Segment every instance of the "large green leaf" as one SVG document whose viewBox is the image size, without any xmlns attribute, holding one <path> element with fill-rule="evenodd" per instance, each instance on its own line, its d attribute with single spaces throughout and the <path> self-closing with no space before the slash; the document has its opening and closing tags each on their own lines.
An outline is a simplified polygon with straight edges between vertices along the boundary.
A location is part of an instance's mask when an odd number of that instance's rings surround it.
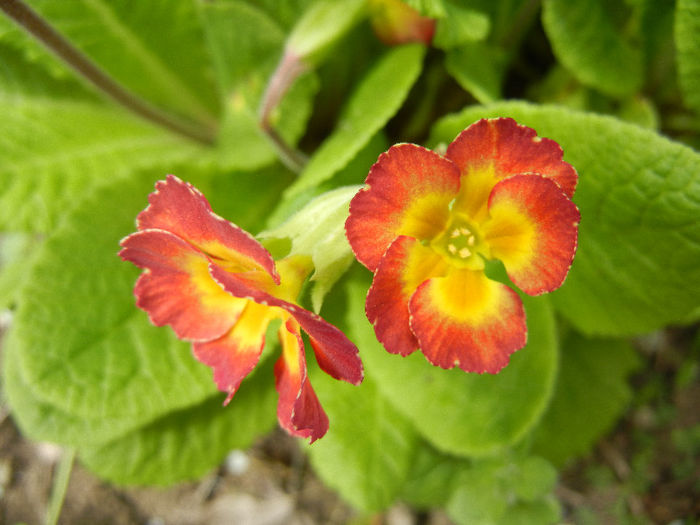
<svg viewBox="0 0 700 525">
<path fill-rule="evenodd" d="M 553 50 L 558 59 L 584 84 L 614 96 L 622 96 L 633 93 L 640 88 L 643 80 L 642 52 L 625 39 L 616 18 L 621 16 L 626 8 L 624 0 L 585 0 L 574 2 L 566 0 L 545 0 L 543 4 L 543 24 L 552 45 Z"/>
<path fill-rule="evenodd" d="M 98 446 L 79 449 L 79 456 L 82 462 L 101 477 L 120 484 L 149 484 L 166 485 L 185 480 L 197 479 L 219 464 L 230 450 L 248 448 L 254 439 L 271 429 L 276 424 L 276 405 L 277 397 L 273 384 L 272 361 L 268 362 L 243 382 L 229 406 L 222 407 L 222 396 L 218 395 L 192 407 L 173 412 L 133 432 Z"/>
<path fill-rule="evenodd" d="M 416 44 L 396 47 L 386 53 L 366 76 L 361 81 L 347 102 L 334 132 L 317 150 L 298 179 L 285 194 L 285 200 L 291 200 L 308 189 L 319 185 L 344 168 L 399 109 L 420 72 L 425 49 L 422 45 Z"/>
<path fill-rule="evenodd" d="M 85 446 L 106 441 L 139 427 L 140 423 L 137 419 L 114 419 L 107 414 L 89 419 L 71 414 L 53 405 L 50 400 L 41 400 L 35 396 L 31 386 L 27 383 L 19 363 L 19 351 L 13 332 L 3 339 L 2 368 L 2 381 L 3 393 L 12 411 L 13 417 L 24 435 L 34 440 L 51 442 L 73 447 L 78 445 Z"/>
<path fill-rule="evenodd" d="M 620 340 L 590 339 L 571 333 L 561 344 L 561 366 L 551 405 L 534 433 L 533 451 L 561 466 L 567 459 L 586 453 L 596 440 L 613 425 L 632 398 L 632 392 L 627 382 L 628 375 L 635 369 L 639 362 L 638 356 L 629 344 Z"/>
<path fill-rule="evenodd" d="M 682 89 L 686 104 L 700 113 L 700 37 L 700 0 L 678 0 L 676 11 L 675 28 L 675 38 L 677 50 L 677 61 L 680 85 Z"/>
<path fill-rule="evenodd" d="M 47 232 L 55 226 L 59 218 L 86 189 L 108 178 L 117 177 L 132 170 L 158 165 L 173 164 L 204 152 L 180 138 L 133 117 L 119 109 L 95 100 L 69 80 L 55 80 L 39 69 L 31 69 L 12 51 L 0 47 L 0 58 L 10 60 L 0 67 L 0 112 L 3 117 L 3 133 L 0 142 L 0 230 Z"/>
<path fill-rule="evenodd" d="M 457 455 L 476 456 L 496 453 L 519 440 L 537 421 L 545 409 L 552 391 L 557 367 L 557 356 L 553 316 L 547 301 L 541 298 L 525 301 L 528 318 L 528 345 L 514 354 L 508 366 L 496 375 L 468 374 L 459 369 L 447 370 L 432 366 L 419 351 L 405 358 L 390 354 L 378 343 L 371 325 L 364 317 L 358 318 L 358 312 L 362 312 L 369 283 L 364 271 L 362 278 L 357 277 L 348 284 L 349 302 L 348 311 L 353 313 L 352 323 L 356 331 L 355 341 L 361 349 L 363 361 L 373 375 L 382 394 L 406 417 L 412 422 L 420 433 L 440 450 Z"/>
<path fill-rule="evenodd" d="M 470 108 L 440 121 L 433 130 L 432 143 L 450 142 L 457 133 L 473 122 L 484 117 L 509 116 L 537 130 L 538 134 L 555 140 L 564 148 L 564 158 L 579 171 L 579 184 L 574 199 L 581 211 L 578 251 L 568 278 L 562 287 L 551 295 L 554 306 L 578 329 L 586 334 L 625 335 L 651 331 L 668 324 L 689 321 L 700 297 L 700 157 L 692 150 L 652 132 L 613 118 L 583 113 L 551 106 L 538 106 L 514 102 Z"/>
<path fill-rule="evenodd" d="M 128 0 L 67 0 L 59 2 L 48 0 L 30 0 L 30 4 L 72 43 L 118 81 L 150 102 L 208 125 L 214 124 L 218 105 L 211 77 L 208 73 L 209 61 L 194 1 L 167 0 L 134 3 Z"/>
<path fill-rule="evenodd" d="M 260 130 L 258 111 L 261 98 L 269 79 L 282 56 L 285 39 L 283 28 L 259 7 L 255 7 L 241 1 L 229 0 L 221 2 L 201 4 L 201 12 L 224 104 L 225 113 L 219 136 L 219 160 L 228 168 L 252 170 L 272 163 L 278 157 L 269 139 Z M 314 74 L 308 73 L 295 82 L 277 110 L 271 116 L 273 126 L 289 144 L 295 144 L 303 133 L 312 108 L 312 100 L 318 88 L 318 80 Z"/>
<path fill-rule="evenodd" d="M 507 58 L 504 52 L 497 48 L 481 42 L 469 42 L 446 52 L 445 66 L 450 75 L 459 83 L 461 87 L 473 95 L 475 99 L 483 103 L 492 102 L 501 98 L 503 76 L 507 63 Z"/>
<path fill-rule="evenodd" d="M 149 177 L 116 179 L 88 196 L 46 240 L 22 292 L 13 326 L 19 361 L 23 376 L 37 398 L 73 415 L 88 419 L 103 417 L 144 423 L 170 411 L 198 403 L 215 392 L 210 370 L 193 359 L 187 344 L 176 340 L 169 329 L 152 327 L 145 314 L 135 307 L 132 292 L 138 269 L 116 257 L 120 238 L 134 230 L 134 219 L 138 211 L 145 207 L 153 182 Z"/>
<path fill-rule="evenodd" d="M 348 501 L 358 508 L 368 511 L 385 509 L 393 503 L 410 469 L 418 438 L 410 423 L 384 398 L 371 376 L 367 376 L 359 388 L 338 382 L 322 374 L 314 374 L 313 384 L 330 421 L 330 428 L 328 434 L 308 448 L 313 467 L 326 484 L 336 490 Z"/>
</svg>

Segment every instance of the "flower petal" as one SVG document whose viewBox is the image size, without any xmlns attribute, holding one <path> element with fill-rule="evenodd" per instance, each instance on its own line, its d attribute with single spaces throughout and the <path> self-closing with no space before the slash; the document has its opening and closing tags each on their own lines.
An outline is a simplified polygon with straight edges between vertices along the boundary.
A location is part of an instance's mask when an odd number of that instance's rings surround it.
<svg viewBox="0 0 700 525">
<path fill-rule="evenodd" d="M 508 363 L 509 355 L 526 344 L 527 330 L 523 305 L 516 293 L 506 286 L 486 278 L 482 271 L 458 270 L 445 277 L 430 279 L 421 285 L 409 302 L 411 328 L 419 342 L 422 351 L 432 364 L 445 368 L 459 367 L 466 372 L 496 373 Z"/>
<path fill-rule="evenodd" d="M 157 326 L 170 325 L 179 338 L 189 340 L 211 340 L 219 337 L 229 330 L 235 322 L 243 309 L 245 302 L 228 294 L 211 277 L 208 270 L 209 260 L 185 241 L 169 232 L 160 230 L 146 230 L 129 235 L 121 241 L 122 249 L 119 254 L 122 258 L 145 270 L 138 279 L 134 289 L 138 306 L 147 312 L 152 323 Z"/>
<path fill-rule="evenodd" d="M 467 128 L 448 147 L 446 157 L 453 161 L 460 169 L 463 176 L 460 194 L 456 208 L 473 217 L 477 217 L 485 204 L 492 188 L 498 180 L 517 174 L 536 172 L 555 181 L 569 197 L 573 195 L 578 179 L 575 169 L 562 159 L 563 151 L 555 141 L 537 136 L 536 131 L 528 127 L 520 125 L 510 118 L 481 119 Z"/>
<path fill-rule="evenodd" d="M 577 237 L 580 214 L 576 206 L 553 181 L 537 174 L 524 174 L 505 179 L 496 184 L 489 199 L 488 208 L 490 218 L 481 226 L 485 241 L 491 249 L 491 255 L 502 261 L 511 280 L 526 293 L 533 295 L 549 292 L 559 287 L 565 279 L 574 257 L 577 245 Z"/>
<path fill-rule="evenodd" d="M 444 229 L 449 217 L 449 205 L 459 190 L 459 170 L 449 161 L 434 152 L 412 144 L 401 144 L 392 147 L 380 156 L 378 160 L 372 167 L 366 180 L 366 186 L 351 200 L 349 217 L 346 222 L 346 233 L 352 249 L 359 261 L 372 271 L 376 269 L 382 256 L 392 241 L 399 235 L 406 235 L 422 240 L 430 239 Z"/>
<path fill-rule="evenodd" d="M 245 301 L 245 308 L 234 326 L 223 336 L 215 340 L 193 344 L 193 353 L 197 360 L 213 369 L 214 381 L 220 391 L 229 392 L 224 404 L 228 404 L 238 388 L 242 380 L 252 371 L 259 361 L 264 345 L 267 326 L 270 320 L 270 309 L 250 301 Z"/>
<path fill-rule="evenodd" d="M 161 229 L 173 233 L 202 251 L 214 260 L 226 261 L 231 271 L 242 271 L 254 269 L 264 270 L 278 283 L 279 279 L 273 258 L 261 244 L 245 231 L 215 214 L 206 198 L 193 186 L 172 175 L 168 175 L 165 181 L 156 182 L 156 190 L 149 195 L 149 206 L 137 216 L 137 225 L 139 230 L 152 229 Z"/>
<path fill-rule="evenodd" d="M 357 347 L 338 329 L 324 320 L 319 316 L 296 305 L 274 296 L 258 287 L 255 281 L 247 280 L 246 274 L 231 274 L 215 265 L 210 265 L 210 273 L 221 286 L 233 296 L 252 300 L 262 305 L 281 308 L 288 312 L 308 335 L 317 358 L 318 363 L 322 370 L 337 379 L 341 379 L 353 384 L 359 384 L 363 378 L 363 369 Z"/>
<path fill-rule="evenodd" d="M 299 326 L 294 319 L 288 319 L 280 329 L 278 333 L 282 349 L 282 355 L 275 364 L 274 370 L 276 379 L 276 388 L 279 394 L 278 411 L 278 419 L 281 425 L 291 434 L 305 438 L 310 438 L 311 443 L 320 438 L 327 432 L 329 424 L 328 419 L 308 379 L 307 374 L 304 347 L 299 330 Z"/>
<path fill-rule="evenodd" d="M 389 352 L 406 356 L 416 350 L 419 345 L 409 326 L 409 301 L 411 296 L 423 282 L 433 277 L 445 275 L 449 267 L 442 257 L 429 248 L 422 246 L 420 242 L 411 237 L 399 236 L 388 248 L 378 266 L 366 299 L 366 313 L 369 320 L 373 325 L 377 338 Z"/>
</svg>

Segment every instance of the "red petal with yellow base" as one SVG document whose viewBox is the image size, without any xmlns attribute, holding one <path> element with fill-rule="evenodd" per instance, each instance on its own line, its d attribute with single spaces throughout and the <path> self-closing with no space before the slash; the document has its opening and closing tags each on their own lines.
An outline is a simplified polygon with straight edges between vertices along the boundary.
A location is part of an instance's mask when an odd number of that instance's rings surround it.
<svg viewBox="0 0 700 525">
<path fill-rule="evenodd" d="M 373 325 L 377 338 L 390 353 L 407 356 L 418 348 L 418 342 L 409 327 L 409 300 L 419 285 L 432 277 L 445 275 L 449 268 L 442 257 L 413 238 L 400 235 L 390 246 L 379 264 L 367 296 L 366 305 L 366 313 L 369 320 Z"/>
<path fill-rule="evenodd" d="M 524 309 L 521 301 L 515 292 L 506 286 L 488 279 L 481 271 L 457 270 L 446 277 L 430 279 L 420 286 L 409 302 L 410 325 L 420 345 L 421 350 L 432 364 L 448 369 L 456 366 L 467 372 L 487 373 L 497 373 L 508 363 L 510 354 L 524 346 L 527 338 L 527 332 Z"/>
<path fill-rule="evenodd" d="M 168 231 L 180 237 L 216 261 L 224 261 L 229 271 L 244 271 L 254 269 L 262 269 L 279 283 L 279 277 L 276 271 L 274 260 L 264 247 L 248 233 L 217 215 L 213 212 L 209 203 L 202 193 L 193 186 L 172 175 L 168 175 L 165 181 L 156 182 L 156 191 L 149 194 L 149 206 L 137 216 L 138 230 L 157 229 Z"/>
<path fill-rule="evenodd" d="M 261 305 L 281 308 L 290 314 L 299 324 L 304 331 L 308 334 L 321 369 L 336 379 L 341 379 L 353 384 L 360 384 L 363 378 L 363 368 L 357 348 L 341 331 L 315 314 L 296 305 L 278 298 L 256 287 L 257 283 L 253 281 L 247 281 L 245 274 L 231 274 L 215 265 L 210 265 L 210 272 L 216 281 L 228 292 L 233 296 L 252 300 Z"/>
<path fill-rule="evenodd" d="M 444 228 L 449 218 L 449 205 L 459 190 L 459 171 L 454 164 L 430 150 L 411 144 L 398 144 L 379 156 L 378 160 L 372 167 L 366 180 L 366 186 L 351 200 L 349 216 L 346 222 L 346 234 L 352 249 L 359 261 L 374 273 L 386 249 L 397 236 L 404 235 L 421 240 L 431 239 Z"/>
<path fill-rule="evenodd" d="M 235 325 L 222 337 L 206 342 L 194 343 L 192 349 L 196 359 L 213 369 L 214 382 L 221 391 L 229 393 L 224 404 L 228 404 L 238 388 L 241 382 L 253 369 L 257 365 L 264 346 L 266 330 L 271 317 L 270 309 L 253 302 L 238 299 L 246 303 L 243 311 Z"/>
<path fill-rule="evenodd" d="M 555 181 L 569 197 L 573 196 L 578 179 L 575 169 L 563 159 L 563 150 L 555 141 L 537 136 L 536 131 L 528 127 L 520 125 L 511 118 L 481 119 L 461 132 L 447 149 L 446 157 L 453 161 L 465 176 L 471 176 L 491 172 L 494 178 L 493 182 L 516 174 L 536 172 Z"/>
<path fill-rule="evenodd" d="M 488 202 L 489 218 L 482 226 L 482 232 L 493 257 L 502 261 L 510 278 L 519 288 L 531 296 L 549 292 L 561 286 L 571 266 L 577 246 L 577 237 L 580 214 L 576 206 L 552 180 L 536 174 L 523 174 L 500 181 L 494 188 Z"/>
<path fill-rule="evenodd" d="M 278 332 L 283 353 L 275 364 L 274 370 L 276 381 L 276 388 L 279 394 L 278 411 L 278 419 L 282 427 L 292 434 L 304 438 L 310 438 L 311 443 L 320 438 L 327 432 L 329 424 L 328 419 L 308 379 L 305 358 L 304 345 L 299 330 L 299 326 L 294 319 L 288 319 Z"/>
<path fill-rule="evenodd" d="M 180 339 L 205 341 L 218 338 L 228 331 L 235 322 L 246 303 L 227 294 L 211 277 L 208 270 L 209 260 L 185 241 L 169 232 L 160 230 L 147 230 L 132 234 L 121 241 L 122 250 L 118 253 L 122 258 L 145 270 L 138 279 L 134 289 L 138 307 L 146 311 L 153 324 L 157 326 L 170 325 Z"/>
</svg>

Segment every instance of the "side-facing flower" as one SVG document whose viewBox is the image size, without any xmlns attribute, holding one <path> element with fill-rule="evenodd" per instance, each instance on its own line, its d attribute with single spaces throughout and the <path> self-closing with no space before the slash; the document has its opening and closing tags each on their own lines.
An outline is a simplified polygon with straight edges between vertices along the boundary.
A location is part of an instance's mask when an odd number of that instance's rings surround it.
<svg viewBox="0 0 700 525">
<path fill-rule="evenodd" d="M 320 368 L 333 377 L 358 385 L 363 379 L 363 371 L 356 347 L 335 327 L 294 303 L 311 268 L 310 259 L 304 256 L 292 256 L 275 262 L 269 252 L 247 232 L 214 214 L 206 198 L 193 186 L 169 174 L 165 181 L 159 181 L 149 197 L 149 206 L 137 216 L 137 231 L 121 241 L 120 257 L 144 269 L 133 290 L 138 304 L 156 326 L 170 325 L 179 339 L 191 341 L 194 357 L 212 368 L 217 387 L 228 394 L 225 404 L 230 401 L 242 381 L 258 363 L 263 349 L 268 324 L 275 319 L 282 320 L 278 333 L 282 352 L 274 367 L 276 388 L 279 394 L 278 417 L 281 426 L 294 435 L 315 440 L 323 436 L 328 428 L 328 420 L 308 379 L 301 329 L 307 333 Z"/>
<path fill-rule="evenodd" d="M 468 372 L 496 373 L 508 363 L 510 354 L 526 345 L 527 333 L 524 308 L 518 295 L 510 287 L 485 277 L 485 260 L 501 260 L 512 283 L 528 295 L 537 295 L 557 289 L 565 280 L 576 250 L 580 213 L 571 199 L 578 179 L 574 168 L 562 160 L 563 151 L 555 141 L 537 136 L 535 131 L 508 118 L 483 119 L 466 128 L 448 147 L 445 156 L 412 144 L 398 144 L 381 155 L 370 171 L 364 188 L 352 199 L 345 232 L 357 259 L 375 274 L 366 302 L 366 313 L 379 340 L 389 352 L 405 356 L 420 348 L 430 362 L 445 369 L 457 366 Z"/>
</svg>

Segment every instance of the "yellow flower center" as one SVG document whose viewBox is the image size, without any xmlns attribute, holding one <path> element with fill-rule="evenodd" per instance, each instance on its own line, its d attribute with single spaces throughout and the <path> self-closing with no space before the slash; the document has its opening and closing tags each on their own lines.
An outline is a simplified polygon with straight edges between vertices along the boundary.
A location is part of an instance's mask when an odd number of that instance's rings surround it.
<svg viewBox="0 0 700 525">
<path fill-rule="evenodd" d="M 484 269 L 484 261 L 481 255 L 486 255 L 488 251 L 484 245 L 483 238 L 476 225 L 460 216 L 453 214 L 453 218 L 447 228 L 430 242 L 430 246 L 438 253 L 442 255 L 449 263 L 460 268 L 466 268 L 474 270 Z"/>
</svg>

